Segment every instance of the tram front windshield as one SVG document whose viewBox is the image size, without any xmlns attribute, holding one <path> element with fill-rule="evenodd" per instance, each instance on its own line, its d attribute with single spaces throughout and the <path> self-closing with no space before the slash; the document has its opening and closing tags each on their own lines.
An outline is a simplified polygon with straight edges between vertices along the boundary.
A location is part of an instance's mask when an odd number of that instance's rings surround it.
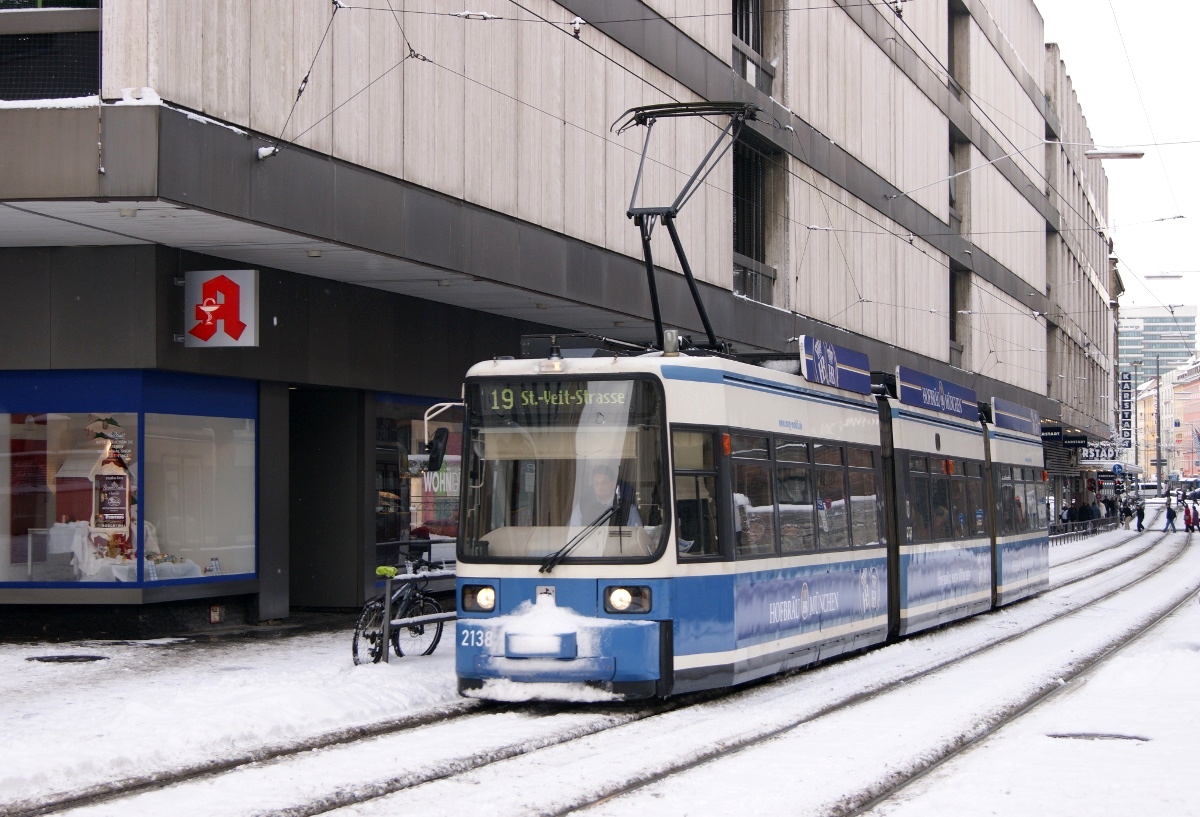
<svg viewBox="0 0 1200 817">
<path fill-rule="evenodd" d="M 563 561 L 645 561 L 659 553 L 664 535 L 663 402 L 659 385 L 653 380 L 601 379 L 560 381 L 532 380 L 490 380 L 468 384 L 466 447 L 460 559 L 496 561 L 538 561 L 567 547 Z"/>
</svg>

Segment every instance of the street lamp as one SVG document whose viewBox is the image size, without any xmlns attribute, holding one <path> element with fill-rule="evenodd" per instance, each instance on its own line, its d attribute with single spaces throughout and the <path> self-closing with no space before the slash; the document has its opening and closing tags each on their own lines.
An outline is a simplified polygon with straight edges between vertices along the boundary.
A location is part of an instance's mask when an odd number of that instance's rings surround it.
<svg viewBox="0 0 1200 817">
<path fill-rule="evenodd" d="M 1139 159 L 1144 157 L 1144 151 L 1128 149 L 1093 149 L 1085 151 L 1084 156 L 1089 159 Z"/>
</svg>

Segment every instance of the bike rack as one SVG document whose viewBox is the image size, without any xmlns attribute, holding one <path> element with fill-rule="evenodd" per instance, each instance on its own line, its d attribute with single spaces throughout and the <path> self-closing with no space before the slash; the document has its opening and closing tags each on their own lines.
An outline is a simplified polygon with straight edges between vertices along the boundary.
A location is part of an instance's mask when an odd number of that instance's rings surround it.
<svg viewBox="0 0 1200 817">
<path fill-rule="evenodd" d="M 392 620 L 389 615 L 384 614 L 381 639 L 382 661 L 389 664 L 391 646 L 390 640 L 392 628 L 410 626 L 414 624 L 453 621 L 457 619 L 457 612 L 445 612 L 443 613 Z M 392 595 L 393 582 L 407 582 L 437 578 L 452 578 L 456 576 L 456 570 L 442 569 L 418 573 L 409 573 L 385 576 L 385 588 L 384 592 L 385 614 L 389 608 Z"/>
</svg>

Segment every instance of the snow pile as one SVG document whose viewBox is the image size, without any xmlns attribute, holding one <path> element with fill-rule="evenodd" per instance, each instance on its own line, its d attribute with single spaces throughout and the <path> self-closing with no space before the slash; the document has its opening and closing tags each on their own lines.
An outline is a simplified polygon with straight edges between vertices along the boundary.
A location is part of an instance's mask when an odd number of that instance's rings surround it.
<svg viewBox="0 0 1200 817">
<path fill-rule="evenodd" d="M 486 681 L 480 689 L 464 691 L 464 695 L 488 700 L 506 702 L 544 701 L 561 702 L 578 702 L 582 703 L 616 701 L 621 700 L 621 696 L 583 683 L 569 682 L 515 682 L 505 679 L 491 679 Z"/>
</svg>

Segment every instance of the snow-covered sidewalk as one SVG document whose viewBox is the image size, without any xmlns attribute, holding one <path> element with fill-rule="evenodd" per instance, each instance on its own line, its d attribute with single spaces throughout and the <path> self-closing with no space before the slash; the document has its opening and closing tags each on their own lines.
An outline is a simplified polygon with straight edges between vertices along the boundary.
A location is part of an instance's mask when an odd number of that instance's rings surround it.
<svg viewBox="0 0 1200 817">
<path fill-rule="evenodd" d="M 352 629 L 281 637 L 250 636 L 210 643 L 179 640 L 0 645 L 0 790 L 0 814 L 12 803 L 132 777 L 140 777 L 254 752 L 268 746 L 293 744 L 344 728 L 372 724 L 448 705 L 459 705 L 453 666 L 454 624 L 450 624 L 433 656 L 395 659 L 389 664 L 354 666 L 351 655 Z M 88 663 L 42 663 L 35 656 L 100 655 L 105 659 Z"/>
</svg>

